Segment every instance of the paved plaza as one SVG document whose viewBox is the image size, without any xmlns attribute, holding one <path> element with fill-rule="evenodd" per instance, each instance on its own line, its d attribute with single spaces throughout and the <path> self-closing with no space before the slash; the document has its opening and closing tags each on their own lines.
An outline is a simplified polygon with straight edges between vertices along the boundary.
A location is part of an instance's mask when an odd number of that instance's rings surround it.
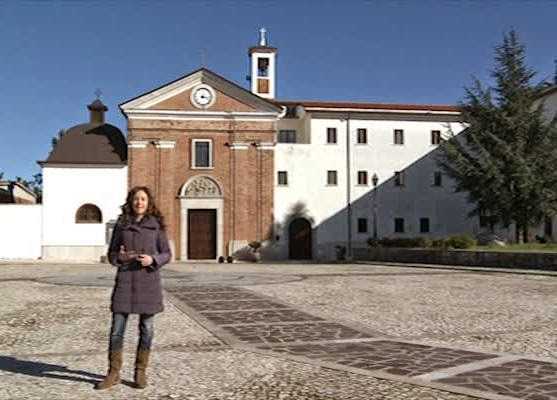
<svg viewBox="0 0 557 400">
<path fill-rule="evenodd" d="M 425 400 L 506 399 L 557 400 L 557 304 L 557 273 L 529 271 L 508 273 L 494 269 L 354 264 L 173 264 L 163 267 L 166 311 L 156 317 L 155 347 L 149 371 L 150 386 L 142 391 L 132 388 L 134 352 L 137 341 L 137 316 L 129 317 L 122 385 L 100 392 L 92 388 L 107 372 L 106 352 L 111 314 L 109 310 L 114 268 L 105 264 L 84 265 L 4 262 L 0 264 L 0 289 L 2 305 L 0 318 L 0 399 L 165 399 L 210 400 L 309 399 L 314 400 L 421 399 Z"/>
</svg>

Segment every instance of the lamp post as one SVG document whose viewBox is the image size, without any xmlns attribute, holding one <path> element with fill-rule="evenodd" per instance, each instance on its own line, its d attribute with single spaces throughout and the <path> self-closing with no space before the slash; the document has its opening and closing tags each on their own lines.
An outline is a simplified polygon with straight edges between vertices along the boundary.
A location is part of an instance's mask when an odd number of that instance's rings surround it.
<svg viewBox="0 0 557 400">
<path fill-rule="evenodd" d="M 378 175 L 375 172 L 372 177 L 373 191 L 374 194 L 373 199 L 374 204 L 373 207 L 373 237 L 376 242 L 377 239 L 377 233 L 378 235 L 377 228 L 377 186 L 379 179 Z"/>
</svg>

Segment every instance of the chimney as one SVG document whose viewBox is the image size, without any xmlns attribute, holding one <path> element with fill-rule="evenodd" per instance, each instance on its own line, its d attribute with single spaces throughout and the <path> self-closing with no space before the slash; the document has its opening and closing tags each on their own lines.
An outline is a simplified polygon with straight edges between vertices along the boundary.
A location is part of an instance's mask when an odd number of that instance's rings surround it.
<svg viewBox="0 0 557 400">
<path fill-rule="evenodd" d="M 90 110 L 90 122 L 93 123 L 97 123 L 104 124 L 105 120 L 104 118 L 104 114 L 108 109 L 98 98 L 86 107 Z"/>
</svg>

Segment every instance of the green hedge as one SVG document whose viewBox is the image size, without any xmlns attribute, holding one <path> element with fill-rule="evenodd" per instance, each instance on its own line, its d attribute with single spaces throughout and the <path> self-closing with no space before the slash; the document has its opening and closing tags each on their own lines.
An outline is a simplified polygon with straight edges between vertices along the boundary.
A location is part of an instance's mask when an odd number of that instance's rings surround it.
<svg viewBox="0 0 557 400">
<path fill-rule="evenodd" d="M 460 249 L 467 249 L 473 247 L 477 244 L 477 241 L 473 238 L 467 235 L 454 235 L 449 237 L 445 239 L 447 243 L 447 247 L 451 248 Z"/>
<path fill-rule="evenodd" d="M 455 235 L 431 240 L 423 237 L 407 238 L 385 238 L 377 240 L 378 239 L 369 238 L 367 242 L 369 246 L 374 247 L 378 246 L 389 247 L 416 248 L 444 248 L 465 249 L 473 247 L 477 244 L 475 239 L 467 235 Z"/>
</svg>

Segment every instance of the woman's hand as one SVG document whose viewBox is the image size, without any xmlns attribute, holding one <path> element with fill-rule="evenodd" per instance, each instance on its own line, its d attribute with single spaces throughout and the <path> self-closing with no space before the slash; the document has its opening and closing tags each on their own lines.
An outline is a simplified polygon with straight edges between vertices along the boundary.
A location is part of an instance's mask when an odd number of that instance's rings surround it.
<svg viewBox="0 0 557 400">
<path fill-rule="evenodd" d="M 139 254 L 135 259 L 140 262 L 142 266 L 147 267 L 152 265 L 153 263 L 153 259 L 150 255 L 144 254 Z"/>
<path fill-rule="evenodd" d="M 130 261 L 136 259 L 137 255 L 138 254 L 134 251 L 125 251 L 125 247 L 122 245 L 118 254 L 118 260 L 121 262 L 125 263 Z"/>
</svg>

